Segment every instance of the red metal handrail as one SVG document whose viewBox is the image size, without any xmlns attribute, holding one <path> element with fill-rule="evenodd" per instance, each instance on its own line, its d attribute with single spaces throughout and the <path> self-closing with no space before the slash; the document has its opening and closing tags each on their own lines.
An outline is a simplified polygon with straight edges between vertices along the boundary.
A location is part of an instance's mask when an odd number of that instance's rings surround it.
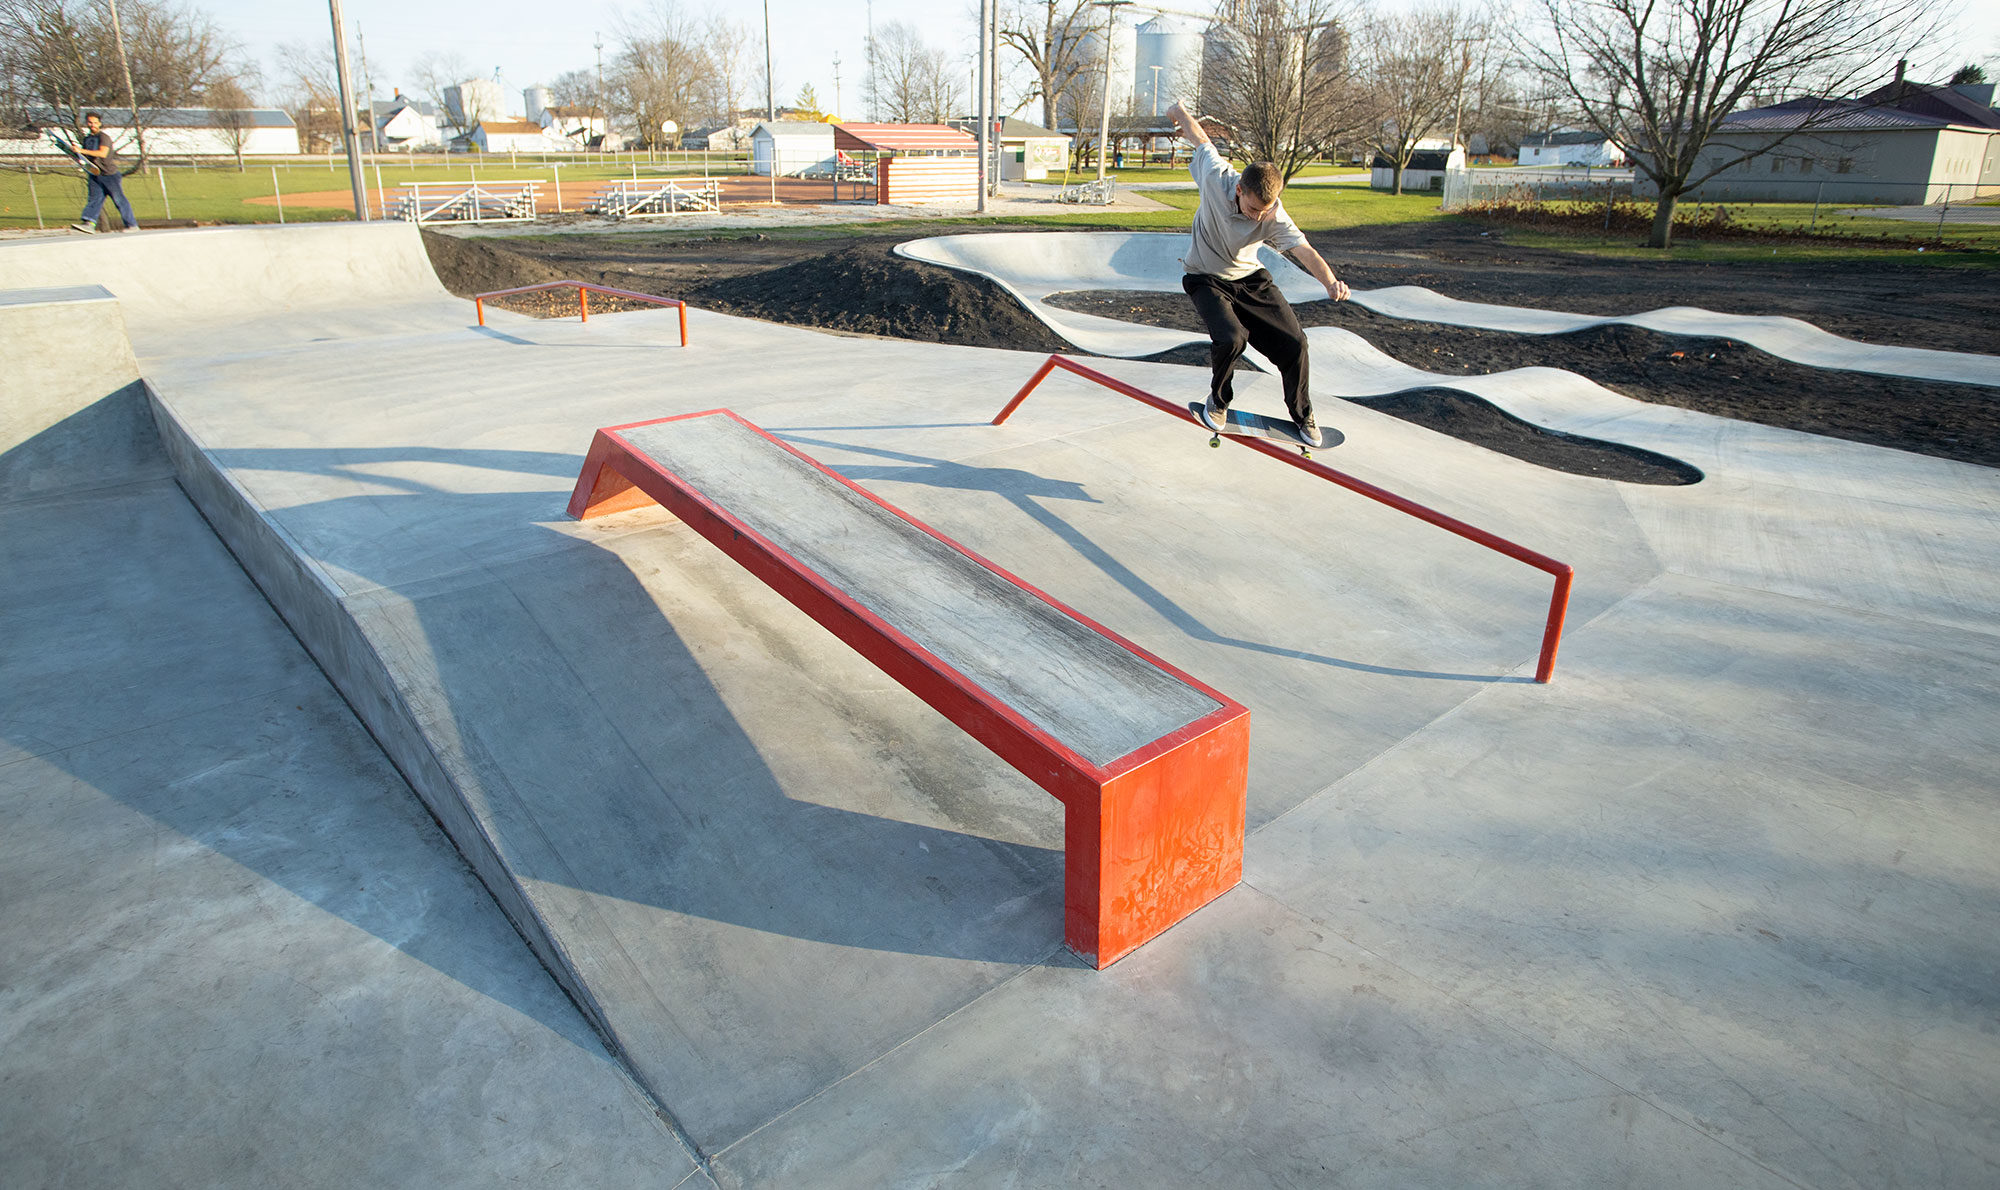
<svg viewBox="0 0 2000 1190">
<path fill-rule="evenodd" d="M 1237 435 L 1225 435 L 1229 440 L 1299 468 L 1376 501 L 1551 574 L 1555 579 L 1535 681 L 1546 684 L 1551 678 L 1574 575 L 1573 567 L 1327 466 L 1305 458 L 1292 449 L 1267 440 Z M 1058 367 L 1196 425 L 1202 424 L 1188 409 L 1060 355 L 1051 355 L 993 420 L 994 425 L 1002 424 L 1040 383 Z"/>
<path fill-rule="evenodd" d="M 550 282 L 476 294 L 474 298 L 479 326 L 485 326 L 483 305 L 485 299 L 562 288 L 576 288 L 579 293 L 581 321 L 588 322 L 588 293 L 594 291 L 610 296 L 633 300 L 645 301 L 678 308 L 681 346 L 688 346 L 686 304 L 683 300 L 623 290 L 571 280 L 560 280 Z"/>
</svg>

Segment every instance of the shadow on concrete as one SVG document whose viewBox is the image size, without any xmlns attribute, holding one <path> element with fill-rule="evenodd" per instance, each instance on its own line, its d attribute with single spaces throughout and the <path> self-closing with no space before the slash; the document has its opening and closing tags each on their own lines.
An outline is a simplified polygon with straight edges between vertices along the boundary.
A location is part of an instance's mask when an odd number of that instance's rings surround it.
<svg viewBox="0 0 2000 1190">
<path fill-rule="evenodd" d="M 524 987 L 518 963 L 494 961 L 492 929 L 466 929 L 454 906 L 486 903 L 418 813 L 385 802 L 408 794 L 332 691 L 317 699 L 299 687 L 325 679 L 177 485 L 146 410 L 143 385 L 136 383 L 102 398 L 0 455 L 0 475 L 26 480 L 86 458 L 65 489 L 60 511 L 47 518 L 0 497 L 0 515 L 19 514 L 7 547 L 44 554 L 35 582 L 63 593 L 9 608 L 36 625 L 34 644 L 10 651 L 12 672 L 57 670 L 64 676 L 55 688 L 29 689 L 24 681 L 0 695 L 0 720 L 10 745 L 408 955 L 460 984 L 537 1021 L 580 1047 L 599 1047 L 587 1026 L 549 987 Z M 122 759 L 119 740 L 168 731 L 182 744 Z M 197 725 L 234 716 L 240 724 L 211 729 L 236 738 L 197 747 L 187 740 Z M 232 761 L 190 772 L 175 768 L 205 754 L 200 747 L 220 748 Z M 54 746 L 36 721 L 53 717 L 66 729 Z"/>
<path fill-rule="evenodd" d="M 986 786 L 1024 780 L 980 749 L 977 777 L 966 774 L 967 740 L 938 716 L 956 759 L 933 759 L 931 742 L 898 738 L 899 704 L 884 708 L 881 693 L 816 688 L 800 698 L 864 755 L 878 756 L 869 797 L 895 799 L 903 783 L 959 830 L 798 800 L 799 773 L 783 781 L 764 759 L 790 732 L 754 740 L 660 601 L 619 553 L 546 528 L 506 548 L 507 559 L 441 575 L 390 560 L 399 551 L 379 540 L 353 540 L 353 525 L 375 525 L 393 542 L 440 527 L 528 523 L 562 518 L 568 491 L 467 494 L 364 468 L 416 462 L 574 479 L 583 458 L 555 452 L 375 448 L 216 451 L 229 469 L 345 475 L 404 493 L 347 497 L 287 507 L 277 519 L 320 557 L 388 596 L 346 600 L 379 649 L 410 648 L 388 655 L 406 702 L 426 708 L 426 737 L 485 805 L 483 822 L 512 882 L 556 886 L 684 916 L 832 945 L 1011 965 L 1044 962 L 1061 943 L 1062 851 L 993 837 L 1018 831 L 990 806 Z M 797 657 L 790 624 L 757 622 L 767 609 L 732 604 L 725 634 L 750 633 L 788 668 L 788 680 L 814 682 L 813 659 Z M 649 561 L 733 578 L 738 568 L 705 542 L 669 526 L 666 552 L 644 551 Z M 721 587 L 688 573 L 669 582 Z M 563 938 L 565 947 L 603 945 L 601 940 Z"/>
<path fill-rule="evenodd" d="M 989 492 L 1008 501 L 1192 639 L 1364 673 L 1438 681 L 1533 684 L 1532 678 L 1510 675 L 1486 675 L 1383 666 L 1220 633 L 1119 561 L 1114 555 L 1042 504 L 1041 500 L 1069 500 L 1097 503 L 1080 484 L 1047 478 L 1014 468 L 974 467 L 946 460 L 842 442 L 804 437 L 793 429 L 771 431 L 786 441 L 891 459 L 906 465 L 877 467 L 854 465 L 832 467 L 854 481 L 889 480 L 938 487 Z"/>
</svg>

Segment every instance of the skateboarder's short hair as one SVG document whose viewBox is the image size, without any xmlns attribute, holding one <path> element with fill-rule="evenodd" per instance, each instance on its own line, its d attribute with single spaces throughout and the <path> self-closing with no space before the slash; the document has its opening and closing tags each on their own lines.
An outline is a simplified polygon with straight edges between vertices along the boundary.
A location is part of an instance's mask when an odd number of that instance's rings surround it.
<svg viewBox="0 0 2000 1190">
<path fill-rule="evenodd" d="M 1261 203 L 1269 203 L 1277 199 L 1284 187 L 1284 176 L 1272 162 L 1261 161 L 1250 164 L 1241 175 L 1241 186 Z"/>
<path fill-rule="evenodd" d="M 84 118 L 86 122 L 93 118 L 102 122 L 103 118 L 100 112 L 93 111 L 84 113 Z"/>
</svg>

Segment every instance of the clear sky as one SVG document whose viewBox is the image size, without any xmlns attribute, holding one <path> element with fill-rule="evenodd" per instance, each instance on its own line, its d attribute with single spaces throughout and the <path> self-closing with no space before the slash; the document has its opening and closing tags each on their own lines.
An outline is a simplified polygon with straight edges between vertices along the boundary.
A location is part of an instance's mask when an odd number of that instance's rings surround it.
<svg viewBox="0 0 2000 1190">
<path fill-rule="evenodd" d="M 377 98 L 386 98 L 394 85 L 416 90 L 411 64 L 428 52 L 458 53 L 479 77 L 497 70 L 518 106 L 522 87 L 547 82 L 568 69 L 591 69 L 597 60 L 593 44 L 601 35 L 608 61 L 622 15 L 644 12 L 644 0 L 575 0 L 552 4 L 544 0 L 342 0 L 344 21 L 362 35 Z M 929 45 L 946 51 L 969 69 L 976 50 L 977 0 L 819 0 L 769 0 L 775 99 L 781 106 L 793 101 L 804 83 L 811 83 L 824 107 L 835 102 L 834 57 L 839 57 L 840 115 L 858 116 L 864 40 L 870 14 L 877 26 L 896 20 L 915 27 Z M 276 46 L 288 42 L 330 43 L 328 8 L 324 0 L 190 0 L 248 49 L 270 76 Z M 1913 63 L 1915 77 L 1928 78 L 1972 60 L 2000 82 L 2000 5 L 1988 0 L 1969 0 L 1936 68 Z M 763 102 L 763 4 L 757 0 L 717 3 L 683 0 L 680 11 L 694 15 L 718 14 L 742 27 L 752 41 L 755 81 L 743 97 L 746 105 Z M 1204 0 L 1162 0 L 1175 8 L 1206 11 Z M 1415 0 L 1381 0 L 1399 8 Z"/>
</svg>

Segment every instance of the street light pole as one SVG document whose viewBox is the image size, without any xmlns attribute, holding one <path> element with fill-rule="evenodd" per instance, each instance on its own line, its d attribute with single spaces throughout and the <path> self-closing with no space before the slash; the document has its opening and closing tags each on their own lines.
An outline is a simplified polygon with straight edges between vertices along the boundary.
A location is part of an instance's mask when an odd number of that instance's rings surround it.
<svg viewBox="0 0 2000 1190">
<path fill-rule="evenodd" d="M 1107 9 L 1107 22 L 1102 51 L 1104 76 L 1099 139 L 1098 144 L 1097 178 L 1100 183 L 1104 181 L 1109 154 L 1108 143 L 1113 46 L 1112 42 L 1117 8 L 1130 4 L 1133 0 L 1094 0 L 1095 5 Z"/>
<path fill-rule="evenodd" d="M 1159 114 L 1158 99 L 1160 72 L 1162 68 L 1160 64 L 1153 64 L 1148 67 L 1153 73 L 1151 89 L 1152 93 L 1152 115 L 1156 120 Z M 1150 151 L 1150 141 L 1148 147 Z"/>
</svg>

